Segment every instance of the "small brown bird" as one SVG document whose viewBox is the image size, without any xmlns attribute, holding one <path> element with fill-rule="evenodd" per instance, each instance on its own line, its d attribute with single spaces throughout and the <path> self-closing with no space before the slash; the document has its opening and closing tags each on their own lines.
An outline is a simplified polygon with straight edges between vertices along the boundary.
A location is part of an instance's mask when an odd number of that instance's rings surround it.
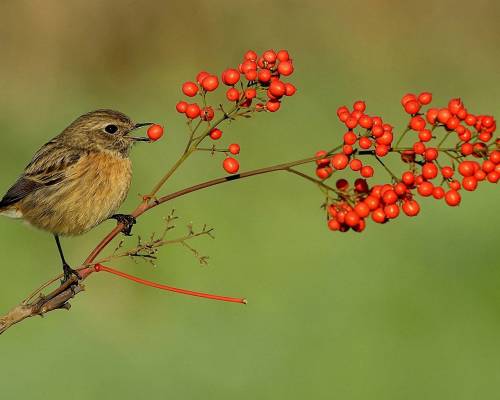
<svg viewBox="0 0 500 400">
<path fill-rule="evenodd" d="M 21 218 L 36 227 L 50 232 L 54 235 L 63 265 L 64 283 L 72 274 L 79 275 L 65 261 L 59 238 L 64 235 L 78 235 L 88 231 L 106 219 L 113 218 L 125 225 L 124 233 L 128 235 L 135 220 L 131 215 L 114 214 L 126 197 L 131 181 L 131 165 L 129 154 L 132 145 L 138 141 L 150 141 L 145 137 L 134 137 L 129 134 L 136 129 L 153 123 L 134 123 L 129 117 L 118 111 L 103 109 L 90 112 L 79 117 L 58 135 L 39 149 L 20 177 L 8 191 L 0 202 L 0 214 L 13 218 Z"/>
</svg>

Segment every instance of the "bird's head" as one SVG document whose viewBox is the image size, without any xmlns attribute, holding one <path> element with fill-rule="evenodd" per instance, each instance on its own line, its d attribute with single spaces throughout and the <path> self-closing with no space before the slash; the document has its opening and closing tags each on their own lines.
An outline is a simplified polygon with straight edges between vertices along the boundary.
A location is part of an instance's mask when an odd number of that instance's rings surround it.
<svg viewBox="0 0 500 400">
<path fill-rule="evenodd" d="M 101 151 L 115 151 L 127 157 L 133 144 L 140 141 L 149 141 L 148 137 L 139 137 L 133 136 L 133 131 L 142 127 L 152 125 L 152 123 L 134 123 L 129 117 L 122 113 L 117 111 L 106 109 L 100 109 L 85 114 L 79 117 L 64 130 L 61 135 L 68 144 L 87 149 Z"/>
</svg>

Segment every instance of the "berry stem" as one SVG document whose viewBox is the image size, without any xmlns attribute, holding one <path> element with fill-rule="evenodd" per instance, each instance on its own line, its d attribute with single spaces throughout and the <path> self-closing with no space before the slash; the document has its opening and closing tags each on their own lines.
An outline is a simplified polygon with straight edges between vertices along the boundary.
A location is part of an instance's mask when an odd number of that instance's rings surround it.
<svg viewBox="0 0 500 400">
<path fill-rule="evenodd" d="M 326 192 L 331 191 L 335 193 L 339 196 L 342 196 L 342 193 L 336 189 L 328 185 L 323 182 L 308 175 L 290 167 L 285 169 L 285 171 L 286 171 L 301 177 L 312 182 L 316 184 L 322 189 L 326 190 Z"/>
</svg>

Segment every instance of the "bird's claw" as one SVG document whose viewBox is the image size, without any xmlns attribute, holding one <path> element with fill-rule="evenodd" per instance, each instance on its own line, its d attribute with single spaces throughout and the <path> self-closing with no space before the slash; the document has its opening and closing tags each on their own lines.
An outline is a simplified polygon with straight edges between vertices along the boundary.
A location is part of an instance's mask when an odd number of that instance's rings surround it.
<svg viewBox="0 0 500 400">
<path fill-rule="evenodd" d="M 63 269 L 64 275 L 62 281 L 61 279 L 61 284 L 63 284 L 69 280 L 72 276 L 72 275 L 76 276 L 77 280 L 81 280 L 82 278 L 77 270 L 72 269 L 68 264 L 64 263 L 63 265 Z"/>
</svg>

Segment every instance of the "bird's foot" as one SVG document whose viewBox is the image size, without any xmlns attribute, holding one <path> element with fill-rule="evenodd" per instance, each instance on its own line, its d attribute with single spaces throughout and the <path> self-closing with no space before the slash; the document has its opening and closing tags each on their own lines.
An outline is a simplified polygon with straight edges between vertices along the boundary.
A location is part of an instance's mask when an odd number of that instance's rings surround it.
<svg viewBox="0 0 500 400">
<path fill-rule="evenodd" d="M 134 224 L 136 224 L 136 219 L 132 215 L 122 214 L 116 214 L 112 216 L 109 218 L 116 219 L 118 223 L 125 225 L 122 229 L 122 233 L 127 236 L 131 236 L 131 231 Z"/>
<path fill-rule="evenodd" d="M 82 278 L 78 272 L 78 271 L 73 269 L 66 263 L 64 263 L 63 266 L 63 273 L 64 273 L 62 281 L 61 279 L 61 284 L 63 284 L 69 280 L 72 276 L 72 275 L 76 276 L 77 280 L 81 280 Z"/>
</svg>

